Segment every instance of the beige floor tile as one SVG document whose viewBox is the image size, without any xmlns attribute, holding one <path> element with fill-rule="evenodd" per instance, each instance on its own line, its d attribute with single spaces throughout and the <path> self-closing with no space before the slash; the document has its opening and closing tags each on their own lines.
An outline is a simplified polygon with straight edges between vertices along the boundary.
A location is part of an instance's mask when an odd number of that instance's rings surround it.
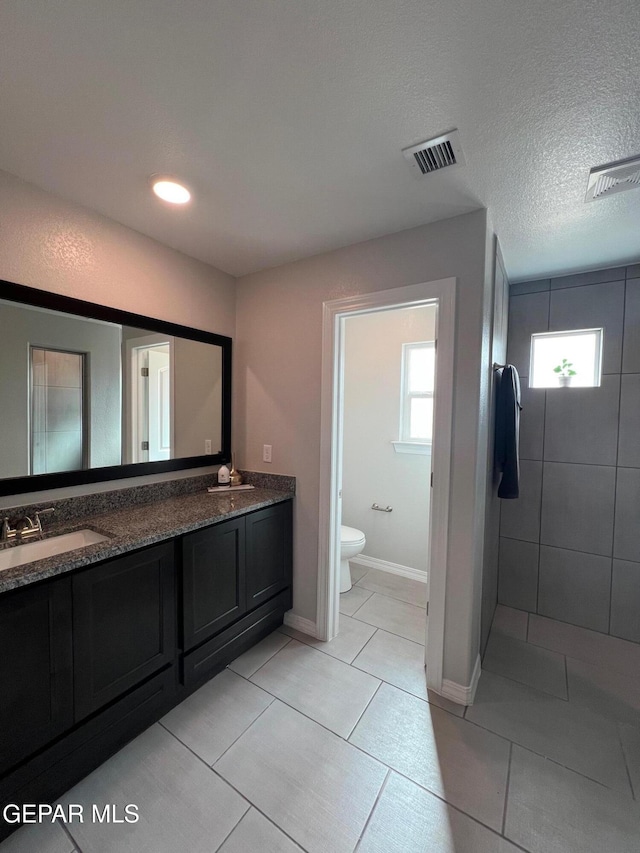
<svg viewBox="0 0 640 853">
<path fill-rule="evenodd" d="M 631 679 L 625 674 L 607 667 L 591 665 L 583 661 L 567 658 L 567 670 L 570 701 L 588 708 L 609 718 L 640 727 L 640 684 L 637 679 Z"/>
<path fill-rule="evenodd" d="M 387 768 L 338 737 L 280 702 L 275 702 L 215 765 L 215 769 L 272 821 L 310 853 L 352 853 L 373 807 L 386 775 Z"/>
<path fill-rule="evenodd" d="M 272 696 L 230 670 L 225 670 L 172 710 L 161 720 L 162 724 L 190 749 L 203 759 L 207 764 L 212 765 L 223 753 L 274 700 Z"/>
<path fill-rule="evenodd" d="M 640 801 L 640 727 L 623 724 L 618 724 L 620 736 L 627 766 L 635 799 Z"/>
<path fill-rule="evenodd" d="M 427 598 L 427 584 L 387 572 L 375 569 L 371 569 L 357 582 L 357 586 L 412 604 L 426 608 Z"/>
<path fill-rule="evenodd" d="M 466 719 L 595 780 L 631 796 L 630 788 L 618 735 L 615 723 L 588 710 L 487 671 L 483 671 L 473 705 L 466 711 Z"/>
<path fill-rule="evenodd" d="M 278 853 L 299 853 L 302 849 L 254 808 L 250 809 L 217 853 Z"/>
<path fill-rule="evenodd" d="M 492 631 L 487 646 L 482 664 L 483 669 L 528 685 L 563 699 L 567 699 L 567 687 L 564 655 L 554 652 L 496 632 Z"/>
<path fill-rule="evenodd" d="M 408 780 L 392 772 L 384 788 L 358 849 L 358 853 L 518 853 L 518 849 L 509 842 Z"/>
<path fill-rule="evenodd" d="M 464 706 L 458 705 L 426 688 L 425 661 L 425 650 L 423 646 L 401 637 L 386 632 L 378 628 L 375 634 L 355 660 L 352 665 L 384 681 L 447 710 L 461 717 L 464 712 Z"/>
<path fill-rule="evenodd" d="M 505 830 L 505 836 L 532 853 L 635 853 L 639 850 L 640 827 L 640 808 L 636 803 L 623 796 L 527 750 L 514 746 L 513 750 Z"/>
<path fill-rule="evenodd" d="M 339 619 L 339 633 L 332 641 L 322 641 L 286 626 L 282 626 L 281 632 L 295 639 L 347 663 L 351 663 L 375 632 L 376 628 L 342 614 Z"/>
<path fill-rule="evenodd" d="M 362 605 L 366 601 L 374 594 L 370 591 L 354 585 L 348 592 L 340 594 L 340 602 L 339 609 L 341 614 L 352 616 Z"/>
<path fill-rule="evenodd" d="M 426 632 L 426 613 L 424 609 L 375 592 L 357 611 L 354 618 L 410 640 L 424 645 Z"/>
<path fill-rule="evenodd" d="M 160 725 L 154 725 L 83 780 L 62 798 L 63 803 L 82 804 L 86 814 L 91 814 L 91 804 L 137 804 L 140 820 L 134 824 L 112 824 L 87 821 L 72 826 L 73 836 L 79 848 L 86 853 L 168 853 L 187 850 L 191 853 L 210 853 L 222 843 L 248 809 L 248 803 L 236 792 Z"/>
<path fill-rule="evenodd" d="M 526 641 L 527 637 L 528 618 L 529 614 L 524 611 L 498 604 L 495 611 L 491 628 L 492 632 Z"/>
<path fill-rule="evenodd" d="M 254 646 L 234 660 L 229 666 L 229 668 L 243 677 L 248 678 L 268 660 L 289 642 L 289 638 L 283 634 L 280 630 L 276 630 Z"/>
<path fill-rule="evenodd" d="M 0 843 L 0 853 L 72 853 L 75 849 L 73 844 L 60 826 L 54 823 L 42 823 L 26 825 L 18 829 L 7 839 Z"/>
<path fill-rule="evenodd" d="M 379 680 L 304 644 L 293 640 L 251 677 L 251 681 L 289 705 L 320 723 L 342 737 L 348 737 L 380 684 Z"/>
<path fill-rule="evenodd" d="M 623 672 L 634 678 L 640 670 L 640 645 L 594 631 L 532 614 L 529 619 L 528 642 L 562 653 L 573 658 L 598 666 L 602 666 Z"/>
<path fill-rule="evenodd" d="M 354 744 L 400 773 L 492 828 L 500 830 L 502 824 L 509 756 L 509 742 L 391 686 L 383 684 L 349 739 Z"/>
</svg>

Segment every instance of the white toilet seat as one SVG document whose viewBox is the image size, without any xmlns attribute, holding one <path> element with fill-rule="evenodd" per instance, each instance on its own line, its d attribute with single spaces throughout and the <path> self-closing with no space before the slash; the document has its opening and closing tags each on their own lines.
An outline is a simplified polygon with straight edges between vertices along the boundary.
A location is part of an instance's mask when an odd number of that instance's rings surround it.
<svg viewBox="0 0 640 853">
<path fill-rule="evenodd" d="M 341 536 L 340 538 L 341 544 L 353 545 L 364 544 L 366 538 L 363 532 L 357 529 L 345 525 L 341 525 Z"/>
</svg>

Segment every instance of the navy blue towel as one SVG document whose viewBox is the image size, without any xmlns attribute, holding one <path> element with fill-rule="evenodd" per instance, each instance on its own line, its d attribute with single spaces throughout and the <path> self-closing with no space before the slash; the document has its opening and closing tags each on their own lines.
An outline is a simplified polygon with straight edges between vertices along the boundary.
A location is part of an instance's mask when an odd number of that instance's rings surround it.
<svg viewBox="0 0 640 853">
<path fill-rule="evenodd" d="M 495 465 L 502 474 L 497 497 L 505 499 L 515 499 L 519 497 L 519 426 L 521 406 L 520 401 L 520 381 L 516 368 L 511 365 L 507 365 L 498 371 L 499 376 L 496 406 L 495 451 Z"/>
</svg>

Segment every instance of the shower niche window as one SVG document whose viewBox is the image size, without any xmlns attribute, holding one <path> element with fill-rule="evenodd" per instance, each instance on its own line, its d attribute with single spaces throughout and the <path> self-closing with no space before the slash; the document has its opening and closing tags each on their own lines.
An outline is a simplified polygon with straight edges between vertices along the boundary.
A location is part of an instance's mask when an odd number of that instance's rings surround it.
<svg viewBox="0 0 640 853">
<path fill-rule="evenodd" d="M 533 334 L 531 340 L 530 371 L 530 388 L 597 387 L 601 385 L 601 371 L 603 336 L 603 328 L 597 328 Z"/>
<path fill-rule="evenodd" d="M 31 454 L 30 474 L 42 474 L 83 469 L 87 467 L 87 444 L 85 411 L 86 401 L 86 354 L 31 346 L 30 350 L 31 372 L 31 416 L 30 420 Z"/>
</svg>

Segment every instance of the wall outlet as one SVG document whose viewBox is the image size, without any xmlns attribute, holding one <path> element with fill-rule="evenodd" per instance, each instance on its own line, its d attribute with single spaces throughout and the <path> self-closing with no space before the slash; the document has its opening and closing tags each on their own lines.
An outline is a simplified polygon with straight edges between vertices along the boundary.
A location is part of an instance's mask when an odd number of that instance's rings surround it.
<svg viewBox="0 0 640 853">
<path fill-rule="evenodd" d="M 263 447 L 263 461 L 271 464 L 272 458 L 272 445 L 268 445 L 264 444 Z"/>
<path fill-rule="evenodd" d="M 211 455 L 212 453 L 212 441 L 210 440 L 205 440 L 205 455 Z"/>
</svg>

